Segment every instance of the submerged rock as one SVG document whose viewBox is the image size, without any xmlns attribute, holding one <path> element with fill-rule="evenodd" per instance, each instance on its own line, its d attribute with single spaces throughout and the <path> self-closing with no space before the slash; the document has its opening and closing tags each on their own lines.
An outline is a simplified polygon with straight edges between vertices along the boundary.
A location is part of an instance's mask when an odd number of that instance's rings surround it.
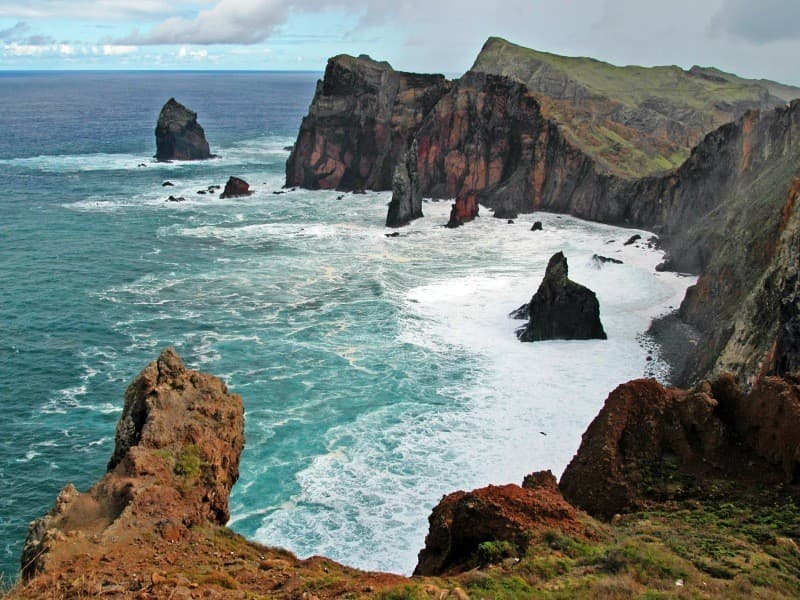
<svg viewBox="0 0 800 600">
<path fill-rule="evenodd" d="M 252 195 L 254 191 L 251 191 L 248 183 L 242 179 L 237 177 L 231 176 L 225 186 L 225 188 L 220 196 L 221 199 L 230 198 L 244 197 Z"/>
<path fill-rule="evenodd" d="M 158 161 L 183 160 L 199 160 L 213 158 L 203 128 L 197 121 L 197 115 L 171 97 L 161 110 L 155 131 L 157 149 L 155 157 Z"/>
<path fill-rule="evenodd" d="M 551 257 L 543 280 L 528 306 L 529 324 L 516 332 L 520 341 L 527 342 L 557 339 L 607 339 L 600 319 L 599 305 L 595 293 L 587 288 L 568 279 L 567 258 L 560 252 Z M 518 309 L 513 315 L 523 314 Z"/>
<path fill-rule="evenodd" d="M 624 264 L 622 260 L 612 258 L 603 256 L 602 255 L 594 254 L 592 257 L 592 261 L 598 266 L 609 263 L 614 264 Z"/>
</svg>

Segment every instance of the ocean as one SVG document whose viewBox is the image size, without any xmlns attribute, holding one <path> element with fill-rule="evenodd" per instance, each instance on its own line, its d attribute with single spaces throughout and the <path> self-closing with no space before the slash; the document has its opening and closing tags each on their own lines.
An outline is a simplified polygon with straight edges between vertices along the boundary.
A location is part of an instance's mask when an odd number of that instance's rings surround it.
<svg viewBox="0 0 800 600">
<path fill-rule="evenodd" d="M 559 475 L 576 450 L 582 433 L 615 385 L 646 374 L 664 377 L 667 369 L 643 334 L 652 317 L 675 308 L 692 279 L 653 271 L 662 255 L 644 245 L 622 245 L 635 232 L 546 213 L 520 216 L 513 225 L 487 215 L 458 230 L 445 229 L 449 202 L 425 202 L 424 217 L 389 238 L 383 224 L 390 193 L 345 194 L 299 190 L 280 194 L 285 161 L 320 74 L 251 72 L 0 72 L 0 411 L 0 574 L 13 582 L 28 522 L 50 509 L 59 490 L 69 481 L 84 490 L 104 474 L 126 385 L 164 346 L 174 346 L 189 366 L 221 376 L 245 401 L 247 442 L 231 502 L 233 530 L 264 544 L 286 547 L 304 557 L 319 553 L 355 567 L 410 573 L 423 544 L 429 512 L 444 493 L 496 483 L 520 482 L 527 472 L 549 468 Z M 568 258 L 571 278 L 597 291 L 608 340 L 520 344 L 513 333 L 521 323 L 506 316 L 534 294 L 550 256 L 562 249 Z M 217 159 L 191 163 L 155 164 L 154 127 L 160 108 L 172 96 L 197 112 Z M 225 200 L 200 192 L 232 175 L 245 178 L 256 191 L 250 198 Z M 621 259 L 625 264 L 597 266 L 594 253 Z M 543 221 L 543 232 L 530 232 L 534 220 Z M 186 197 L 185 203 L 165 202 L 168 195 Z"/>
</svg>

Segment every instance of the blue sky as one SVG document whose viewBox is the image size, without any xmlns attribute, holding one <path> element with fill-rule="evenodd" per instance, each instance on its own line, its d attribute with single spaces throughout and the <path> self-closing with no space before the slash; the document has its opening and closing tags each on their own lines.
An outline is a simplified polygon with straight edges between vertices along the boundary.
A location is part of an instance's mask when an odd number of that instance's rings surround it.
<svg viewBox="0 0 800 600">
<path fill-rule="evenodd" d="M 460 73 L 468 68 L 486 38 L 495 34 L 529 47 L 562 54 L 592 56 L 618 64 L 643 64 L 712 65 L 747 76 L 766 77 L 800 85 L 796 59 L 800 51 L 800 0 L 673 0 L 669 2 L 648 2 L 644 0 L 431 0 L 395 0 L 390 3 L 371 0 L 172 0 L 168 3 L 154 0 L 0 0 L 0 69 L 280 69 L 323 70 L 328 57 L 341 53 L 366 53 L 406 70 Z"/>
</svg>

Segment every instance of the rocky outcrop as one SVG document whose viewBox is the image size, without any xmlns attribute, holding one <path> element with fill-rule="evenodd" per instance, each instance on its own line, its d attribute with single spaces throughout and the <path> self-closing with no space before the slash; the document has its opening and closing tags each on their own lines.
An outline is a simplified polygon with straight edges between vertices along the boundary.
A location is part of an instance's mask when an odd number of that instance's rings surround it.
<svg viewBox="0 0 800 600">
<path fill-rule="evenodd" d="M 425 540 L 425 547 L 419 554 L 415 575 L 439 575 L 464 571 L 480 565 L 479 546 L 486 542 L 507 542 L 519 557 L 546 531 L 554 531 L 584 539 L 597 535 L 580 516 L 579 512 L 563 499 L 551 474 L 548 478 L 544 473 L 526 477 L 526 487 L 516 485 L 490 486 L 470 492 L 458 492 L 445 496 L 435 508 L 429 518 L 429 532 Z"/>
<path fill-rule="evenodd" d="M 156 144 L 156 153 L 155 158 L 159 161 L 184 160 L 197 160 L 213 158 L 203 128 L 197 121 L 197 114 L 178 102 L 174 98 L 170 98 L 161 110 L 155 130 Z"/>
<path fill-rule="evenodd" d="M 600 310 L 596 295 L 586 287 L 571 281 L 568 277 L 567 258 L 560 252 L 550 258 L 543 280 L 528 306 L 527 313 L 530 322 L 516 333 L 520 341 L 527 342 L 557 339 L 606 339 L 607 337 L 600 320 Z M 519 318 L 525 314 L 519 309 L 510 315 L 514 318 Z"/>
<path fill-rule="evenodd" d="M 319 82 L 307 116 L 303 120 L 297 139 L 286 166 L 286 187 L 300 186 L 310 189 L 335 189 L 349 191 L 366 189 L 391 190 L 394 172 L 404 151 L 408 148 L 424 117 L 448 88 L 449 84 L 442 75 L 422 75 L 395 71 L 388 63 L 375 61 L 366 56 L 356 58 L 344 55 L 331 58 L 328 62 L 323 80 Z"/>
<path fill-rule="evenodd" d="M 451 228 L 457 228 L 473 220 L 479 216 L 479 206 L 478 195 L 473 192 L 469 192 L 458 197 L 452 206 L 450 216 L 446 227 Z"/>
<path fill-rule="evenodd" d="M 204 524 L 224 525 L 229 518 L 228 496 L 237 479 L 240 456 L 244 444 L 242 400 L 238 395 L 229 394 L 224 383 L 215 377 L 186 369 L 174 350 L 167 349 L 135 378 L 125 393 L 123 413 L 117 425 L 115 448 L 105 476 L 87 492 L 79 493 L 69 484 L 60 494 L 52 512 L 32 523 L 21 557 L 22 576 L 27 578 L 58 565 L 91 548 L 114 544 L 132 536 L 153 535 L 173 541 L 182 539 L 190 528 Z"/>
<path fill-rule="evenodd" d="M 422 217 L 422 195 L 419 185 L 417 170 L 417 149 L 416 142 L 412 142 L 411 147 L 402 153 L 393 175 L 392 184 L 393 195 L 389 207 L 386 224 L 387 227 L 400 227 L 406 225 L 415 219 Z"/>
<path fill-rule="evenodd" d="M 221 199 L 231 198 L 246 197 L 252 195 L 253 193 L 248 183 L 242 179 L 237 177 L 231 176 L 227 182 L 223 191 L 220 196 Z"/>
<path fill-rule="evenodd" d="M 710 459 L 728 449 L 725 427 L 716 413 L 718 402 L 706 391 L 691 393 L 675 388 L 665 388 L 654 380 L 637 380 L 619 386 L 609 396 L 603 408 L 584 434 L 579 450 L 562 476 L 559 486 L 569 502 L 595 516 L 605 518 L 640 507 L 657 484 L 657 475 L 673 455 L 681 465 Z"/>
<path fill-rule="evenodd" d="M 800 388 L 795 378 L 763 377 L 748 393 L 742 389 L 731 374 L 725 374 L 711 382 L 704 381 L 689 390 L 665 387 L 654 380 L 636 380 L 621 385 L 610 394 L 600 412 L 583 435 L 579 450 L 564 472 L 559 485 L 566 499 L 591 515 L 606 519 L 616 514 L 638 509 L 648 502 L 685 498 L 703 492 L 709 478 L 769 486 L 800 481 Z"/>
</svg>

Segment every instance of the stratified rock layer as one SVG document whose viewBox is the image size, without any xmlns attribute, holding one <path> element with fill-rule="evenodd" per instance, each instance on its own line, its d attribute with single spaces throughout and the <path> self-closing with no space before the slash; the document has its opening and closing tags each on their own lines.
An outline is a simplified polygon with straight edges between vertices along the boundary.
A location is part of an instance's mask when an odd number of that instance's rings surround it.
<svg viewBox="0 0 800 600">
<path fill-rule="evenodd" d="M 422 217 L 422 195 L 419 185 L 416 165 L 417 161 L 417 149 L 416 142 L 412 142 L 411 147 L 401 155 L 393 176 L 392 183 L 393 194 L 387 214 L 386 226 L 395 228 L 406 225 L 415 219 Z"/>
<path fill-rule="evenodd" d="M 395 71 L 387 62 L 377 62 L 365 56 L 357 58 L 343 55 L 331 58 L 328 62 L 323 80 L 319 82 L 308 114 L 303 120 L 297 140 L 286 165 L 286 185 L 317 189 L 336 189 L 350 191 L 368 189 L 391 190 L 393 175 L 403 153 L 411 144 L 414 135 L 425 116 L 448 88 L 448 83 L 442 75 L 421 75 Z"/>
<path fill-rule="evenodd" d="M 526 488 L 515 485 L 490 486 L 469 492 L 460 491 L 445 496 L 435 508 L 429 518 L 429 532 L 425 540 L 425 547 L 419 554 L 415 575 L 438 575 L 463 571 L 476 566 L 478 546 L 484 542 L 510 542 L 522 556 L 530 544 L 546 531 L 555 531 L 578 537 L 591 538 L 594 534 L 580 518 L 578 511 L 562 497 L 551 474 L 547 477 L 543 475 L 526 477 Z"/>
<path fill-rule="evenodd" d="M 550 259 L 542 282 L 527 307 L 528 325 L 518 331 L 519 341 L 528 342 L 557 339 L 607 339 L 600 319 L 599 301 L 593 291 L 568 279 L 568 267 L 567 260 L 563 253 L 559 252 Z M 511 313 L 514 318 L 525 318 L 524 308 Z"/>
<path fill-rule="evenodd" d="M 160 161 L 181 160 L 195 160 L 208 159 L 213 157 L 202 126 L 197 122 L 197 114 L 178 102 L 174 98 L 170 98 L 161 110 L 155 130 L 156 144 L 156 153 L 155 158 Z"/>
<path fill-rule="evenodd" d="M 126 391 L 123 412 L 117 427 L 115 448 L 105 476 L 87 492 L 79 494 L 71 484 L 64 488 L 51 512 L 31 524 L 21 558 L 22 576 L 27 578 L 67 560 L 91 544 L 110 544 L 119 539 L 128 539 L 132 532 L 141 535 L 151 532 L 173 540 L 181 539 L 188 528 L 205 523 L 224 525 L 229 519 L 228 494 L 237 479 L 240 456 L 244 443 L 243 405 L 240 396 L 230 393 L 219 378 L 186 369 L 174 350 L 167 349 L 135 378 Z"/>
</svg>

